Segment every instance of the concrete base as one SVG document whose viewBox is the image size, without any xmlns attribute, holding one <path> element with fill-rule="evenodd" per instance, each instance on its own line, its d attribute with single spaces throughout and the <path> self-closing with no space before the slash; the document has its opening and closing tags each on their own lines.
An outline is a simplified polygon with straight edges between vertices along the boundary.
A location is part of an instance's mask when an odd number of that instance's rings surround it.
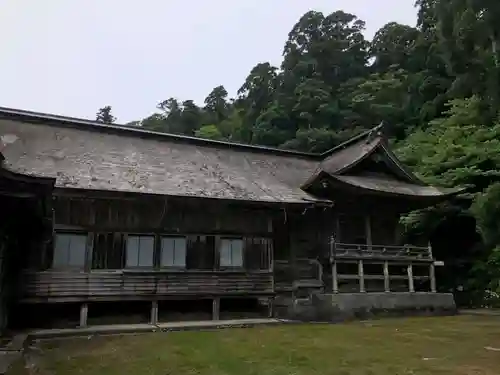
<svg viewBox="0 0 500 375">
<path fill-rule="evenodd" d="M 235 320 L 201 321 L 159 323 L 155 325 L 149 324 L 133 324 L 97 326 L 89 326 L 80 328 L 64 329 L 57 329 L 35 330 L 29 333 L 28 340 L 41 339 L 49 339 L 67 337 L 120 334 L 127 334 L 153 332 L 185 331 L 188 330 L 208 330 L 230 328 L 247 328 L 257 326 L 272 325 L 288 323 L 286 320 L 272 319 L 239 319 Z"/>
<path fill-rule="evenodd" d="M 375 316 L 388 316 L 425 314 L 432 315 L 453 314 L 457 312 L 453 295 L 441 293 L 394 293 L 350 293 L 328 294 L 313 294 L 310 299 L 296 300 L 281 300 L 281 306 L 276 309 L 279 317 L 304 321 L 333 322 L 359 318 L 367 318 Z"/>
</svg>

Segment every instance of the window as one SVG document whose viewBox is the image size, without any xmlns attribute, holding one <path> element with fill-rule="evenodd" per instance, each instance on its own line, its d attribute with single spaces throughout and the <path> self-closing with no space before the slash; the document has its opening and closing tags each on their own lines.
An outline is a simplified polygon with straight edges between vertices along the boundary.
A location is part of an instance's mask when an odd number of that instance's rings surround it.
<svg viewBox="0 0 500 375">
<path fill-rule="evenodd" d="M 161 263 L 160 263 L 162 267 L 186 267 L 186 237 L 163 237 L 161 240 Z"/>
<path fill-rule="evenodd" d="M 153 267 L 154 243 L 154 236 L 128 236 L 126 250 L 126 267 Z"/>
<path fill-rule="evenodd" d="M 243 241 L 240 239 L 221 239 L 220 250 L 220 267 L 243 267 Z"/>
<path fill-rule="evenodd" d="M 55 240 L 53 260 L 53 267 L 84 267 L 86 254 L 87 242 L 87 234 L 62 234 L 60 233 L 55 235 Z"/>
</svg>

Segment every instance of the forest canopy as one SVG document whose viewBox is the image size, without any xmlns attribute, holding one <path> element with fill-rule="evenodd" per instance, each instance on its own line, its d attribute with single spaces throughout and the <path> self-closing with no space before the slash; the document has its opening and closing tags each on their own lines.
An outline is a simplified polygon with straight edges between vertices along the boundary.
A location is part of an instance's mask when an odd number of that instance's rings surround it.
<svg viewBox="0 0 500 375">
<path fill-rule="evenodd" d="M 449 279 L 450 288 L 463 287 L 482 302 L 500 292 L 500 92 L 500 2 L 496 0 L 418 0 L 415 5 L 419 16 L 416 27 L 390 22 L 377 31 L 372 41 L 364 37 L 365 22 L 354 15 L 340 10 L 329 14 L 313 11 L 305 13 L 290 30 L 282 51 L 283 59 L 280 67 L 261 61 L 253 67 L 238 91 L 236 98 L 230 98 L 223 85 L 214 88 L 207 96 L 202 107 L 187 99 L 168 98 L 157 105 L 157 113 L 128 125 L 164 132 L 313 152 L 323 152 L 352 136 L 383 121 L 387 134 L 395 145 L 398 156 L 424 180 L 439 186 L 466 186 L 468 191 L 455 201 L 409 215 L 405 220 L 410 231 L 423 231 L 429 234 L 444 222 L 472 218 L 472 233 L 478 237 L 467 242 L 465 236 L 458 245 L 441 246 L 438 254 L 451 268 Z M 106 107 L 99 112 L 100 120 L 112 121 L 111 108 Z"/>
</svg>

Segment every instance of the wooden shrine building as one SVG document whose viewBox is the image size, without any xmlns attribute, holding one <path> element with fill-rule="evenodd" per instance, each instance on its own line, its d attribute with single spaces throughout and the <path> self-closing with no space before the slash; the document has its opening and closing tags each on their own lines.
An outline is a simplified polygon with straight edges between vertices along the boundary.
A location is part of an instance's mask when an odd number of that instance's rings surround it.
<svg viewBox="0 0 500 375">
<path fill-rule="evenodd" d="M 4 108 L 0 108 L 0 202 L 1 318 L 5 326 L 9 310 L 38 312 L 47 307 L 76 305 L 79 324 L 86 325 L 89 314 L 102 303 L 144 302 L 148 304 L 148 318 L 155 324 L 164 303 L 168 307 L 187 301 L 208 301 L 214 320 L 220 317 L 221 300 L 253 299 L 268 307 L 268 313 L 273 315 L 273 302 L 311 298 L 312 294 L 338 295 L 347 294 L 436 294 L 433 254 L 428 245 L 410 246 L 400 237 L 399 218 L 404 213 L 434 204 L 459 191 L 428 186 L 403 167 L 389 148 L 379 126 L 323 154 L 311 154 L 152 132 L 136 128 Z"/>
</svg>

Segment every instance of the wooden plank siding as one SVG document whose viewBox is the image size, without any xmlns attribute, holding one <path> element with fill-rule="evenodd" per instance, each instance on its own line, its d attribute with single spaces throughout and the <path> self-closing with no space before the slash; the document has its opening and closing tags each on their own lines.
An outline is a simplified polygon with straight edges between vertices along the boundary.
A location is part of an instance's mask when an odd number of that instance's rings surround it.
<svg viewBox="0 0 500 375">
<path fill-rule="evenodd" d="M 88 242 L 85 266 L 79 269 L 52 269 L 54 244 L 37 250 L 44 254 L 29 257 L 22 274 L 19 293 L 21 301 L 37 303 L 48 302 L 135 300 L 179 298 L 200 298 L 214 296 L 269 296 L 274 293 L 272 220 L 277 211 L 264 208 L 245 207 L 198 200 L 144 196 L 135 198 L 115 199 L 84 196 L 56 195 L 54 201 L 55 233 L 76 233 L 87 234 Z M 126 268 L 126 243 L 128 235 L 148 234 L 154 237 L 154 266 L 146 268 Z M 163 236 L 181 236 L 186 238 L 186 265 L 180 269 L 172 267 L 163 267 L 159 264 L 160 254 L 160 241 Z M 243 267 L 224 269 L 219 266 L 218 245 L 223 238 L 237 238 L 243 241 Z"/>
<path fill-rule="evenodd" d="M 225 271 L 177 271 L 140 272 L 121 270 L 122 271 L 64 272 L 53 271 L 35 272 L 26 272 L 22 275 L 24 287 L 21 302 L 35 303 L 40 302 L 101 301 L 127 300 L 164 299 L 181 296 L 186 297 L 234 296 L 253 295 L 260 296 L 273 294 L 273 276 L 271 271 L 265 271 L 248 273 Z"/>
</svg>

